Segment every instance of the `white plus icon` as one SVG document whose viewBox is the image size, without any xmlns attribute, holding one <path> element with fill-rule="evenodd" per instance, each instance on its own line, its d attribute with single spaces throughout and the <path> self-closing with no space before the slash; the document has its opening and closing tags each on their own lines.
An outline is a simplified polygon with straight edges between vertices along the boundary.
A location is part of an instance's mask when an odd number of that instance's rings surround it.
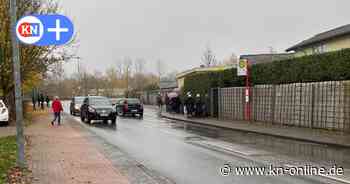
<svg viewBox="0 0 350 184">
<path fill-rule="evenodd" d="M 56 34 L 56 41 L 59 41 L 60 40 L 60 36 L 61 32 L 67 32 L 69 31 L 68 28 L 61 28 L 60 25 L 60 20 L 58 19 L 56 19 L 56 27 L 54 28 L 48 28 L 48 32 L 55 32 Z"/>
</svg>

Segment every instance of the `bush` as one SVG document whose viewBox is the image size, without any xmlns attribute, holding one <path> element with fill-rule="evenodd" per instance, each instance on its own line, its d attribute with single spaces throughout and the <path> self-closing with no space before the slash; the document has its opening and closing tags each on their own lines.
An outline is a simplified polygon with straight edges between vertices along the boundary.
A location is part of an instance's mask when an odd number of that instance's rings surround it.
<svg viewBox="0 0 350 184">
<path fill-rule="evenodd" d="M 271 63 L 258 64 L 251 66 L 251 81 L 252 85 L 263 84 L 281 84 L 303 82 L 339 81 L 344 80 L 350 80 L 350 49 L 344 49 L 344 50 L 322 54 L 300 57 L 279 61 L 275 61 Z M 237 77 L 235 68 L 217 72 L 200 73 L 189 75 L 185 80 L 183 92 L 192 91 L 193 94 L 197 93 L 206 94 L 210 88 L 223 87 L 236 87 L 245 85 L 245 77 Z"/>
</svg>

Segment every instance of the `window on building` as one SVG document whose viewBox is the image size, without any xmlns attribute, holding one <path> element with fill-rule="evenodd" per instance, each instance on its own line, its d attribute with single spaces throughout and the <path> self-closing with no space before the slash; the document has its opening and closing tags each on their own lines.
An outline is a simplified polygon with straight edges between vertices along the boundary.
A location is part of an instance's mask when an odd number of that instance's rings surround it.
<svg viewBox="0 0 350 184">
<path fill-rule="evenodd" d="M 326 45 L 324 44 L 320 44 L 314 47 L 313 48 L 313 54 L 321 54 L 326 52 Z"/>
</svg>

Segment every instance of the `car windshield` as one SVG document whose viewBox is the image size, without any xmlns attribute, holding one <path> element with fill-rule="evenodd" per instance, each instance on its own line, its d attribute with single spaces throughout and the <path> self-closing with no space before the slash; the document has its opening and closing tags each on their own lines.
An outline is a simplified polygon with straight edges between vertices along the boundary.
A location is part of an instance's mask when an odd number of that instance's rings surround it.
<svg viewBox="0 0 350 184">
<path fill-rule="evenodd" d="M 84 97 L 75 97 L 75 103 L 78 104 L 82 104 L 84 99 Z"/>
<path fill-rule="evenodd" d="M 108 106 L 112 104 L 111 103 L 109 99 L 107 98 L 90 98 L 90 105 L 104 106 Z"/>
<path fill-rule="evenodd" d="M 138 99 L 127 99 L 127 103 L 130 104 L 139 104 L 140 102 L 140 100 Z"/>
</svg>

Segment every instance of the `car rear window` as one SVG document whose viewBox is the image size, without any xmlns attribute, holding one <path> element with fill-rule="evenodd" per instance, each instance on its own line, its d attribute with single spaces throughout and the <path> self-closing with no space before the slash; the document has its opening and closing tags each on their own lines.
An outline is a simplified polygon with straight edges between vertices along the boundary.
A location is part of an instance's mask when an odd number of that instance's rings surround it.
<svg viewBox="0 0 350 184">
<path fill-rule="evenodd" d="M 90 98 L 89 101 L 90 105 L 96 105 L 107 106 L 112 105 L 109 99 L 107 98 Z"/>
<path fill-rule="evenodd" d="M 128 104 L 139 104 L 140 102 L 140 100 L 138 99 L 127 99 Z"/>
</svg>

